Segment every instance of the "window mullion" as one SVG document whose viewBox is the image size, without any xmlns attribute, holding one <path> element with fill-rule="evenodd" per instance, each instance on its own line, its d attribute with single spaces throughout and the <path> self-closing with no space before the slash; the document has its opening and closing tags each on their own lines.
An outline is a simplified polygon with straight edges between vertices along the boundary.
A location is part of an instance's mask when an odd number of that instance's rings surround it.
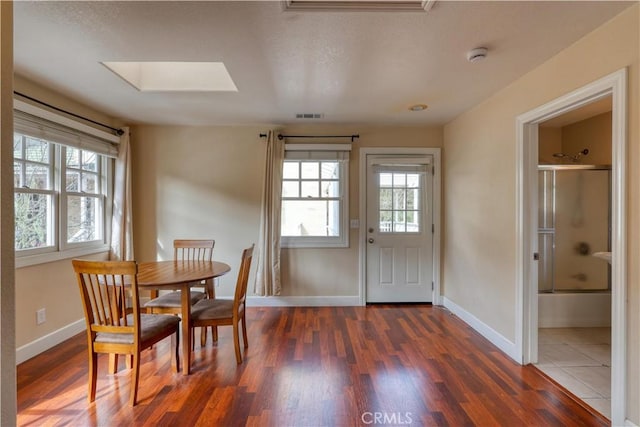
<svg viewBox="0 0 640 427">
<path fill-rule="evenodd" d="M 58 250 L 63 251 L 66 247 L 67 212 L 66 203 L 66 197 L 65 193 L 66 187 L 66 183 L 65 179 L 66 175 L 66 147 L 54 143 L 55 155 L 55 183 L 57 191 L 57 195 L 56 199 L 57 209 L 54 211 L 58 214 L 57 225 L 57 242 Z"/>
</svg>

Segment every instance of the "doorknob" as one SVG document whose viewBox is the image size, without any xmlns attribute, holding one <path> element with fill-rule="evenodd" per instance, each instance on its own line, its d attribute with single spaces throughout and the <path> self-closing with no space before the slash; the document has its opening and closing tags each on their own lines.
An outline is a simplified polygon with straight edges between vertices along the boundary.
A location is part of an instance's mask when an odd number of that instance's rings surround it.
<svg viewBox="0 0 640 427">
<path fill-rule="evenodd" d="M 374 243 L 374 239 L 373 238 L 369 238 L 368 241 L 370 244 Z"/>
</svg>

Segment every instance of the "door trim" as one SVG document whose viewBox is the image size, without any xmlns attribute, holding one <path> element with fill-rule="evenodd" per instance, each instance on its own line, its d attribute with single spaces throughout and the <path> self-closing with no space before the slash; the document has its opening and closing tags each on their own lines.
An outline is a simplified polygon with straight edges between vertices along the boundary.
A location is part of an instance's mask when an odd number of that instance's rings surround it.
<svg viewBox="0 0 640 427">
<path fill-rule="evenodd" d="M 359 149 L 359 232 L 358 236 L 359 252 L 359 297 L 361 306 L 366 306 L 366 239 L 367 173 L 367 155 L 429 155 L 433 157 L 433 222 L 434 226 L 433 243 L 433 280 L 434 286 L 432 296 L 432 305 L 442 305 L 442 299 L 440 291 L 441 237 L 441 148 L 397 148 L 393 147 L 379 148 L 368 148 L 364 147 Z"/>
<path fill-rule="evenodd" d="M 533 255 L 537 250 L 537 197 L 538 123 L 580 107 L 603 97 L 612 95 L 612 251 L 614 255 L 611 265 L 612 271 L 612 322 L 611 420 L 613 425 L 622 425 L 625 419 L 626 405 L 626 295 L 627 270 L 626 183 L 627 177 L 625 157 L 627 145 L 627 69 L 623 68 L 587 85 L 517 117 L 516 122 L 517 145 L 516 150 L 516 201 L 517 205 L 516 232 L 516 357 L 523 365 L 537 361 L 538 323 L 537 272 Z"/>
</svg>

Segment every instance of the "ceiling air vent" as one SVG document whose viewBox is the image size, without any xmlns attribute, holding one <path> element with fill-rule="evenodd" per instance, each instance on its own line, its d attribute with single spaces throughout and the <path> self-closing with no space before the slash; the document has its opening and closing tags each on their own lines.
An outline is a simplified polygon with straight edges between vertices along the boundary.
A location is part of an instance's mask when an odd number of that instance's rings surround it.
<svg viewBox="0 0 640 427">
<path fill-rule="evenodd" d="M 428 12 L 432 7 L 436 0 L 283 0 L 284 11 L 343 11 L 347 10 L 366 11 L 407 11 Z"/>
<path fill-rule="evenodd" d="M 320 119 L 324 118 L 324 114 L 318 113 L 297 113 L 296 116 L 297 119 Z"/>
</svg>

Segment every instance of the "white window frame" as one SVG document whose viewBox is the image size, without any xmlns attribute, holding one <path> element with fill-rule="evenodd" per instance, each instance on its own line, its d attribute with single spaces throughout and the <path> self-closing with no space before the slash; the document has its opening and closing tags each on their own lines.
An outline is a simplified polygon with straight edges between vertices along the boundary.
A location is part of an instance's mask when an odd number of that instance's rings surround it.
<svg viewBox="0 0 640 427">
<path fill-rule="evenodd" d="M 337 161 L 339 165 L 339 185 L 340 197 L 336 198 L 339 203 L 339 214 L 340 218 L 339 223 L 340 230 L 338 236 L 281 236 L 281 248 L 342 248 L 349 247 L 349 157 L 351 149 L 351 144 L 285 144 L 285 162 L 290 161 L 302 162 L 306 160 L 314 162 L 329 161 Z M 299 158 L 303 156 L 291 156 L 288 160 L 286 152 L 308 152 L 309 159 Z M 348 153 L 345 159 L 336 159 L 334 153 L 333 158 L 328 152 L 339 152 L 344 151 Z M 281 197 L 281 201 L 288 200 L 295 200 Z M 328 154 L 323 159 L 323 152 Z"/>
<path fill-rule="evenodd" d="M 80 183 L 82 180 L 82 174 L 86 173 L 97 176 L 98 191 L 95 193 L 87 193 L 83 191 L 66 191 L 67 183 L 66 174 L 67 170 L 66 159 L 66 150 L 69 148 L 64 146 L 59 149 L 60 159 L 60 175 L 61 179 L 60 194 L 60 219 L 59 223 L 60 227 L 60 240 L 59 245 L 62 251 L 64 251 L 75 248 L 88 247 L 100 247 L 106 244 L 108 240 L 106 234 L 106 226 L 107 218 L 105 214 L 107 206 L 106 202 L 108 198 L 107 189 L 107 174 L 104 172 L 110 162 L 102 155 L 96 153 L 99 160 L 97 173 L 93 173 L 89 171 L 79 170 L 80 174 Z M 68 200 L 70 196 L 87 197 L 94 198 L 101 205 L 102 216 L 98 218 L 100 227 L 103 234 L 101 238 L 89 241 L 75 242 L 69 242 L 68 229 L 68 211 L 67 213 Z M 94 152 L 90 150 L 79 149 L 81 152 L 88 151 Z"/>
<path fill-rule="evenodd" d="M 48 218 L 50 234 L 50 245 L 24 250 L 16 250 L 16 254 L 24 254 L 33 255 L 57 251 L 56 244 L 58 238 L 59 230 L 57 226 L 58 196 L 58 192 L 56 188 L 56 179 L 55 174 L 56 166 L 56 151 L 55 144 L 49 143 L 49 158 L 47 164 L 49 168 L 49 181 L 50 185 L 48 189 L 34 189 L 30 188 L 25 185 L 21 187 L 14 187 L 14 198 L 16 194 L 37 194 L 46 195 L 51 197 L 51 204 L 50 208 L 52 215 Z M 21 134 L 23 140 L 21 141 L 22 149 L 22 158 L 14 160 L 22 164 L 22 175 L 21 179 L 24 180 L 27 165 L 35 163 L 26 159 L 26 153 L 25 146 L 27 136 Z M 14 200 L 14 214 L 15 212 L 15 198 Z"/>
<path fill-rule="evenodd" d="M 80 138 L 73 134 L 78 139 L 78 143 L 70 144 L 57 141 L 53 138 L 40 138 L 52 144 L 52 158 L 51 162 L 53 174 L 52 188 L 53 196 L 52 204 L 54 209 L 53 246 L 16 251 L 15 267 L 18 268 L 108 251 L 111 237 L 111 220 L 113 205 L 113 156 L 117 151 L 113 144 L 120 139 L 112 135 L 27 103 L 14 99 L 14 108 L 18 111 L 34 116 L 35 120 L 42 119 L 70 129 L 70 132 L 80 131 Z M 66 199 L 68 195 L 85 195 L 81 193 L 66 192 L 64 186 L 66 181 L 65 166 L 66 161 L 62 156 L 65 144 L 82 150 L 94 152 L 100 156 L 99 168 L 100 202 L 103 206 L 101 219 L 103 234 L 101 239 L 92 241 L 67 243 Z M 15 128 L 15 134 L 29 135 Z M 86 140 L 82 139 L 82 134 L 90 135 Z M 104 143 L 104 148 L 99 147 Z M 99 140 L 105 140 L 102 144 Z M 20 192 L 26 192 L 20 188 Z"/>
</svg>

